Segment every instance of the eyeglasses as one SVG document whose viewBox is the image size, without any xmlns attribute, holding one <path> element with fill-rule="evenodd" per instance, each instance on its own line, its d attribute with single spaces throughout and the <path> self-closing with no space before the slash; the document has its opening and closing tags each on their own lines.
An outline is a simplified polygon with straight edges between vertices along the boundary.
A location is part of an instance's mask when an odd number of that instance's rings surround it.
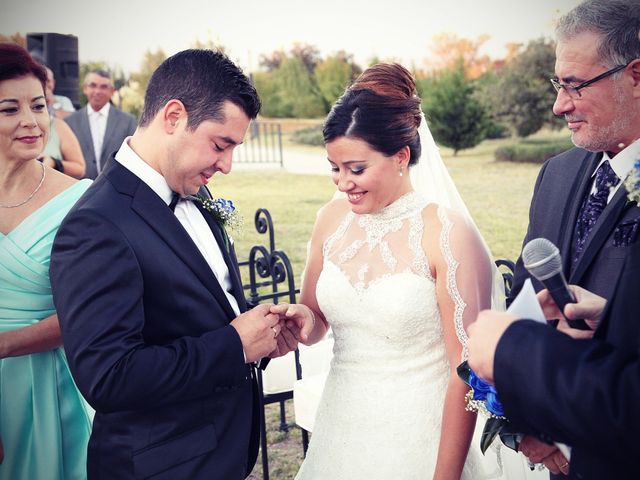
<svg viewBox="0 0 640 480">
<path fill-rule="evenodd" d="M 564 84 L 559 82 L 557 78 L 551 78 L 550 81 L 555 90 L 559 93 L 562 88 L 573 100 L 581 97 L 580 90 L 613 74 L 627 67 L 631 62 L 624 65 L 619 65 L 591 79 L 574 86 L 570 84 Z"/>
</svg>

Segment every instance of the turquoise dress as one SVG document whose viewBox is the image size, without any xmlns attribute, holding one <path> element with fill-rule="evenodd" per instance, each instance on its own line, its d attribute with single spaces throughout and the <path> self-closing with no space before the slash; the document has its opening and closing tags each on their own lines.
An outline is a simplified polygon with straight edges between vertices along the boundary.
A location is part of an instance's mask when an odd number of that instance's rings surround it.
<svg viewBox="0 0 640 480">
<path fill-rule="evenodd" d="M 0 359 L 0 437 L 3 442 L 5 457 L 0 469 L 0 480 L 67 480 L 86 479 L 86 452 L 91 426 L 92 412 L 75 386 L 62 347 L 50 351 Z M 48 271 L 53 240 L 62 219 L 92 182 L 83 180 L 66 189 L 29 216 L 7 235 L 0 233 L 0 333 L 31 325 L 55 313 Z"/>
</svg>

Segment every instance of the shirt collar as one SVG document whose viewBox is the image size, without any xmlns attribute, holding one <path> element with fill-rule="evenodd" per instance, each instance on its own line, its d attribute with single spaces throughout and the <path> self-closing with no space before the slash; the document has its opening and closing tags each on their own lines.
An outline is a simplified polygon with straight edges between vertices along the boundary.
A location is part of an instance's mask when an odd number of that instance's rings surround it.
<svg viewBox="0 0 640 480">
<path fill-rule="evenodd" d="M 173 193 L 171 189 L 163 176 L 148 164 L 130 147 L 129 143 L 130 137 L 126 137 L 115 157 L 116 160 L 135 175 L 147 185 L 168 205 L 171 203 Z"/>
<path fill-rule="evenodd" d="M 107 102 L 99 111 L 95 111 L 88 102 L 87 105 L 87 112 L 89 116 L 90 117 L 96 113 L 101 113 L 104 117 L 108 117 L 109 111 L 111 106 L 110 102 Z"/>
<path fill-rule="evenodd" d="M 620 179 L 624 180 L 632 169 L 635 163 L 640 157 L 640 138 L 626 147 L 612 158 L 609 155 L 606 151 L 603 154 L 602 158 L 597 167 L 592 174 L 593 177 L 602 163 L 608 160 L 614 172 Z"/>
</svg>

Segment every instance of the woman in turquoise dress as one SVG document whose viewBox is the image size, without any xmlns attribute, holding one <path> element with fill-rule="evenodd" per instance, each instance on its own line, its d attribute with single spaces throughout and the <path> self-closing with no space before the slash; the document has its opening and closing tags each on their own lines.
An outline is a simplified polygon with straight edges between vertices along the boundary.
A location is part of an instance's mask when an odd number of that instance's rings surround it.
<svg viewBox="0 0 640 480">
<path fill-rule="evenodd" d="M 63 350 L 60 331 L 50 288 L 48 271 L 51 246 L 60 223 L 68 211 L 91 183 L 87 180 L 79 182 L 37 161 L 47 141 L 49 122 L 44 91 L 46 73 L 22 47 L 0 43 L 0 439 L 2 443 L 0 473 L 0 480 L 73 480 L 86 478 L 86 451 L 91 425 L 91 411 L 73 383 Z"/>
</svg>

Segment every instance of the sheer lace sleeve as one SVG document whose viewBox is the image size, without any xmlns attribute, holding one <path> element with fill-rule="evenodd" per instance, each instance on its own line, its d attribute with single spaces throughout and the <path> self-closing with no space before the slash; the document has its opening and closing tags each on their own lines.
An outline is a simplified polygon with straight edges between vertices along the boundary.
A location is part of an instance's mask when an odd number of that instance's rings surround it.
<svg viewBox="0 0 640 480">
<path fill-rule="evenodd" d="M 466 220 L 463 216 L 439 206 L 437 213 L 438 219 L 441 225 L 439 240 L 440 251 L 445 269 L 445 279 L 441 279 L 446 286 L 446 292 L 452 305 L 451 321 L 453 321 L 457 338 L 462 347 L 462 360 L 467 357 L 467 338 L 466 329 L 469 324 L 474 321 L 479 311 L 483 309 L 491 308 L 492 285 L 493 281 L 492 264 L 484 244 L 476 228 Z M 442 321 L 450 321 L 444 317 Z M 440 304 L 444 303 L 439 299 Z"/>
</svg>

